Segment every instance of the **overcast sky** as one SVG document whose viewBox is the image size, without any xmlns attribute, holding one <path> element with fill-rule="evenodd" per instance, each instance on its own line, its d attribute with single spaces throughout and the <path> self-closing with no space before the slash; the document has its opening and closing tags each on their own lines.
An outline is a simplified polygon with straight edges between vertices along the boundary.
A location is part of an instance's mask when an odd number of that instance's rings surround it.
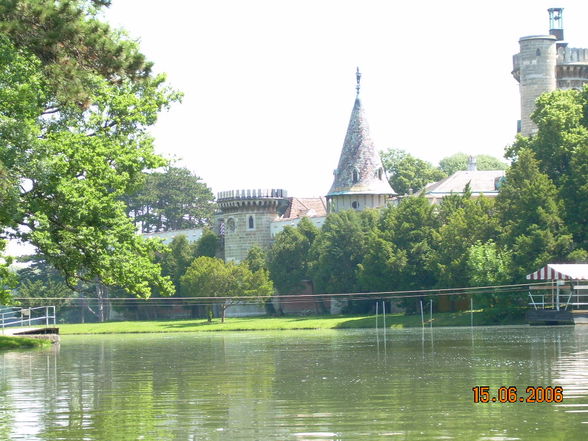
<svg viewBox="0 0 588 441">
<path fill-rule="evenodd" d="M 329 190 L 355 97 L 355 66 L 363 73 L 361 96 L 377 149 L 399 148 L 433 163 L 456 152 L 502 156 L 504 147 L 513 141 L 519 112 L 518 84 L 511 75 L 513 54 L 517 53 L 520 36 L 549 33 L 547 7 L 564 7 L 565 36 L 571 47 L 588 47 L 588 3 L 580 0 L 555 3 L 541 0 L 445 1 L 415 1 L 227 0 L 115 0 L 106 17 L 114 26 L 125 28 L 133 38 L 140 40 L 143 52 L 155 63 L 156 71 L 167 72 L 170 84 L 185 93 L 184 101 L 162 116 L 153 131 L 159 154 L 181 159 L 180 164 L 196 172 L 215 192 L 240 188 L 284 188 L 294 196 L 320 196 Z"/>
</svg>

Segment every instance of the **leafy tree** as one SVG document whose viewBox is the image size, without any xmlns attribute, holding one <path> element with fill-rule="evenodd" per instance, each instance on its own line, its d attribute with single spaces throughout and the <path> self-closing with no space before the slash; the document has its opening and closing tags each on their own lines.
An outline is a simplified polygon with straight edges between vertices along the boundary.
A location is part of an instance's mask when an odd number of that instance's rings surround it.
<svg viewBox="0 0 588 441">
<path fill-rule="evenodd" d="M 402 195 L 417 191 L 425 187 L 427 184 L 439 181 L 447 176 L 444 172 L 434 167 L 430 163 L 417 158 L 402 150 L 396 149 L 391 149 L 381 153 L 382 161 L 392 187 L 397 193 Z"/>
<path fill-rule="evenodd" d="M 249 250 L 245 259 L 244 262 L 251 271 L 254 272 L 261 270 L 267 270 L 266 253 L 261 247 L 257 246 L 252 246 Z"/>
<path fill-rule="evenodd" d="M 571 251 L 572 239 L 560 215 L 562 208 L 557 196 L 557 190 L 552 181 L 543 173 L 539 169 L 539 164 L 530 150 L 521 150 L 517 159 L 506 174 L 506 179 L 496 199 L 497 214 L 503 228 L 500 238 L 500 245 L 510 248 L 514 265 L 513 274 L 516 281 L 521 280 L 524 275 L 542 266 L 551 261 L 562 259 Z"/>
<path fill-rule="evenodd" d="M 273 295 L 273 285 L 265 270 L 253 272 L 245 264 L 225 263 L 219 259 L 203 256 L 194 260 L 181 280 L 182 290 L 191 296 L 220 298 L 217 302 L 221 309 L 221 321 L 224 322 L 226 309 L 242 300 L 233 297 L 249 297 L 253 299 Z"/>
<path fill-rule="evenodd" d="M 14 273 L 10 268 L 12 261 L 12 257 L 3 257 L 2 254 L 4 252 L 6 245 L 6 241 L 0 240 L 0 305 L 9 305 L 13 302 L 11 294 L 11 290 L 15 288 L 17 284 L 17 279 Z"/>
<path fill-rule="evenodd" d="M 195 257 L 207 256 L 208 257 L 215 257 L 219 246 L 219 238 L 211 229 L 205 228 L 202 235 L 196 243 L 194 253 Z"/>
<path fill-rule="evenodd" d="M 302 281 L 310 279 L 310 250 L 319 232 L 318 228 L 307 218 L 303 218 L 296 227 L 286 226 L 283 231 L 277 234 L 274 242 L 268 253 L 268 261 L 267 265 L 270 273 L 271 278 L 280 294 L 290 294 L 300 290 Z"/>
<path fill-rule="evenodd" d="M 168 246 L 168 251 L 159 255 L 158 260 L 162 268 L 162 273 L 164 276 L 168 276 L 174 285 L 178 294 L 181 294 L 180 285 L 180 279 L 185 273 L 187 269 L 195 258 L 194 247 L 189 242 L 185 235 L 177 235 L 172 240 Z"/>
<path fill-rule="evenodd" d="M 212 191 L 202 182 L 200 178 L 185 168 L 173 167 L 166 167 L 163 172 L 145 173 L 143 185 L 134 193 L 123 198 L 127 205 L 127 212 L 133 219 L 135 223 L 140 225 L 141 231 L 145 233 L 186 229 L 201 227 L 209 224 L 214 210 L 214 197 Z"/>
<path fill-rule="evenodd" d="M 431 261 L 435 239 L 434 234 L 437 227 L 437 222 L 433 207 L 423 196 L 413 197 L 403 198 L 397 207 L 391 207 L 384 211 L 379 227 L 382 232 L 382 237 L 393 244 L 397 250 L 406 256 L 406 263 L 396 280 L 396 285 L 395 289 L 406 290 L 431 288 L 435 283 L 435 275 L 431 268 Z"/>
<path fill-rule="evenodd" d="M 509 283 L 512 277 L 511 275 L 512 267 L 511 256 L 508 251 L 501 250 L 493 240 L 489 240 L 485 242 L 478 241 L 468 248 L 466 257 L 469 281 L 469 284 L 473 286 L 491 286 Z M 491 306 L 496 305 L 496 298 L 492 298 L 485 295 L 483 298 L 492 299 L 487 303 Z"/>
<path fill-rule="evenodd" d="M 469 155 L 462 153 L 457 153 L 453 155 L 442 159 L 439 164 L 439 169 L 441 170 L 449 176 L 460 170 L 468 170 Z M 508 168 L 508 164 L 497 158 L 487 155 L 476 155 L 476 165 L 478 170 L 505 170 Z"/>
<path fill-rule="evenodd" d="M 180 97 L 165 87 L 163 76 L 152 76 L 137 44 L 95 19 L 96 7 L 107 2 L 23 0 L 4 2 L 0 5 L 0 90 L 0 170 L 8 178 L 0 187 L 11 196 L 8 210 L 3 203 L 0 212 L 1 229 L 15 228 L 16 236 L 31 243 L 57 268 L 65 274 L 67 284 L 74 288 L 80 280 L 120 286 L 137 296 L 148 297 L 153 286 L 165 293 L 172 293 L 173 286 L 169 280 L 161 276 L 159 266 L 152 262 L 154 254 L 162 248 L 157 242 L 144 239 L 135 234 L 134 226 L 126 216 L 122 195 L 135 188 L 145 170 L 163 166 L 166 162 L 153 153 L 153 142 L 146 129 L 155 122 L 158 112 Z"/>
<path fill-rule="evenodd" d="M 493 208 L 493 201 L 483 197 L 472 199 L 463 199 L 461 207 L 454 208 L 439 228 L 435 232 L 435 243 L 431 258 L 431 268 L 434 272 L 439 287 L 459 287 L 468 286 L 470 282 L 470 276 L 467 264 L 468 249 L 478 241 L 484 242 L 496 237 L 499 231 L 499 227 Z M 453 201 L 450 197 L 447 202 L 453 206 Z M 448 212 L 441 207 L 440 211 Z M 446 203 L 445 198 L 440 205 Z"/>
<path fill-rule="evenodd" d="M 344 293 L 353 292 L 359 289 L 358 275 L 359 267 L 364 257 L 369 236 L 377 227 L 378 212 L 374 210 L 368 210 L 359 212 L 350 210 L 328 215 L 319 235 L 314 242 L 310 251 L 312 260 L 311 273 L 313 281 L 318 292 L 325 293 Z"/>
<path fill-rule="evenodd" d="M 537 100 L 536 109 L 532 117 L 538 128 L 537 135 L 529 138 L 518 137 L 516 142 L 507 150 L 507 155 L 515 160 L 523 150 L 531 150 L 538 162 L 539 169 L 549 177 L 556 187 L 565 209 L 562 213 L 567 225 L 574 236 L 576 244 L 581 248 L 588 249 L 588 229 L 586 221 L 588 217 L 588 205 L 586 201 L 585 192 L 588 187 L 588 168 L 586 161 L 588 157 L 588 118 L 586 112 L 588 105 L 588 88 L 584 87 L 581 91 L 575 90 L 559 90 L 543 95 Z"/>
</svg>

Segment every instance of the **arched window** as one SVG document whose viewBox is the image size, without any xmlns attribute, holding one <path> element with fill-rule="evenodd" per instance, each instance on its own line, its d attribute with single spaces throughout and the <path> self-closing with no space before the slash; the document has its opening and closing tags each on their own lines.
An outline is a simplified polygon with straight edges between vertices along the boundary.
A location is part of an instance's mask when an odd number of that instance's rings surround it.
<svg viewBox="0 0 588 441">
<path fill-rule="evenodd" d="M 359 182 L 359 171 L 357 168 L 353 168 L 352 173 L 352 183 L 356 183 Z"/>
<path fill-rule="evenodd" d="M 359 202 L 357 201 L 353 201 L 351 205 L 352 205 L 352 208 L 357 210 L 358 208 L 359 210 Z"/>
<path fill-rule="evenodd" d="M 229 218 L 227 221 L 227 223 L 228 231 L 232 233 L 233 232 L 235 231 L 235 221 L 233 218 Z"/>
<path fill-rule="evenodd" d="M 538 47 L 536 50 L 536 56 L 539 56 L 537 57 L 541 56 L 541 51 Z"/>
<path fill-rule="evenodd" d="M 249 216 L 248 219 L 248 229 L 251 230 L 255 229 L 254 217 L 253 216 Z"/>
</svg>

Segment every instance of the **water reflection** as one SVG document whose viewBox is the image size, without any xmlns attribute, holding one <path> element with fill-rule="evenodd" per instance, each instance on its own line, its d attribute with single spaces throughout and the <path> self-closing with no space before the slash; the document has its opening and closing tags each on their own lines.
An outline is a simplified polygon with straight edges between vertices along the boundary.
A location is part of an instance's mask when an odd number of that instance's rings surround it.
<svg viewBox="0 0 588 441">
<path fill-rule="evenodd" d="M 498 328 L 452 329 L 427 327 L 413 330 L 388 331 L 384 339 L 383 330 L 355 331 L 150 335 L 83 337 L 65 337 L 60 348 L 45 351 L 11 352 L 0 355 L 0 439 L 53 440 L 221 440 L 331 440 L 448 439 L 481 440 L 531 439 L 536 440 L 583 439 L 588 418 L 588 328 Z M 561 385 L 566 392 L 564 404 L 495 403 L 473 404 L 472 387 L 486 384 L 495 392 L 501 386 L 516 385 L 523 392 L 526 386 Z"/>
</svg>

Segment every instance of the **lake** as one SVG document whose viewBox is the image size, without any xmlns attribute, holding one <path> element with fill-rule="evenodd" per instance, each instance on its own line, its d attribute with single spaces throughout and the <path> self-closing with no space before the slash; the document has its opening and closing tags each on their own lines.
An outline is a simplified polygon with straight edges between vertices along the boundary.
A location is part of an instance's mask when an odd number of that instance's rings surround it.
<svg viewBox="0 0 588 441">
<path fill-rule="evenodd" d="M 133 440 L 294 440 L 584 440 L 588 439 L 588 327 L 553 327 L 434 328 L 387 331 L 363 330 L 153 334 L 94 336 L 63 336 L 61 344 L 48 349 L 0 353 L 0 440 L 98 440 L 102 441 Z M 563 402 L 527 402 L 529 387 L 563 387 Z M 489 403 L 474 403 L 473 387 L 489 386 Z M 506 389 L 499 391 L 499 387 L 517 387 L 516 403 L 499 402 L 507 398 Z M 535 389 L 537 399 L 555 400 L 552 391 Z"/>
</svg>

